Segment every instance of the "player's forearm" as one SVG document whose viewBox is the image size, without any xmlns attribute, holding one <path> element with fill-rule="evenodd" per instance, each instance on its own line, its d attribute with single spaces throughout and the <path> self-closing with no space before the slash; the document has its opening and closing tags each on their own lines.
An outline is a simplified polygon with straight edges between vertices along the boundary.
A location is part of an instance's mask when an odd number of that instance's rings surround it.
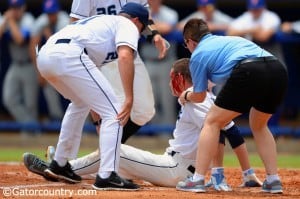
<svg viewBox="0 0 300 199">
<path fill-rule="evenodd" d="M 126 50 L 121 53 L 119 53 L 118 62 L 119 69 L 125 95 L 125 100 L 129 101 L 133 100 L 133 88 L 134 70 L 134 55 L 131 49 L 130 48 L 131 52 L 126 51 Z"/>
<path fill-rule="evenodd" d="M 245 29 L 241 30 L 230 28 L 229 28 L 226 34 L 229 36 L 239 36 L 243 37 L 249 33 L 249 31 Z"/>
<path fill-rule="evenodd" d="M 263 42 L 268 42 L 271 38 L 275 31 L 273 30 L 266 30 L 260 29 L 262 30 L 258 30 L 254 32 L 252 36 L 254 37 L 252 38 L 256 41 Z"/>
<path fill-rule="evenodd" d="M 37 44 L 38 45 L 40 41 L 39 37 L 33 37 L 30 39 L 29 46 L 29 54 L 32 62 L 36 68 L 37 70 L 36 59 L 36 52 L 35 48 Z"/>
<path fill-rule="evenodd" d="M 9 24 L 10 29 L 12 38 L 16 44 L 17 43 L 18 45 L 22 45 L 25 39 L 24 38 L 20 30 L 20 29 L 17 24 L 15 20 L 9 20 L 8 24 Z"/>
</svg>

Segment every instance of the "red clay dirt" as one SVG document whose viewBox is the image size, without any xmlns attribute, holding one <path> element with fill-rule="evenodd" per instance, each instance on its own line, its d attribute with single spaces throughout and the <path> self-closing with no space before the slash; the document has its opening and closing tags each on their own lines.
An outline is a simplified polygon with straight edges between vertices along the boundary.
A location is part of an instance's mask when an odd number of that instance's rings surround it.
<svg viewBox="0 0 300 199">
<path fill-rule="evenodd" d="M 0 164 L 0 198 L 81 198 L 94 198 L 113 199 L 117 198 L 128 199 L 133 199 L 137 198 L 142 199 L 148 198 L 159 199 L 197 199 L 202 198 L 233 199 L 238 198 L 257 199 L 282 198 L 287 199 L 296 198 L 300 198 L 300 170 L 292 169 L 280 169 L 279 173 L 281 177 L 284 188 L 284 194 L 274 194 L 262 193 L 260 188 L 240 188 L 238 187 L 241 182 L 241 171 L 237 168 L 225 168 L 225 174 L 229 185 L 233 188 L 233 192 L 221 192 L 210 190 L 206 193 L 194 193 L 178 191 L 174 188 L 157 187 L 143 181 L 134 181 L 141 186 L 141 190 L 132 192 L 120 191 L 94 191 L 91 186 L 94 180 L 85 180 L 78 184 L 66 184 L 62 182 L 48 182 L 43 178 L 28 171 L 21 162 L 16 164 Z M 265 175 L 263 169 L 255 169 L 257 176 L 263 180 Z"/>
</svg>

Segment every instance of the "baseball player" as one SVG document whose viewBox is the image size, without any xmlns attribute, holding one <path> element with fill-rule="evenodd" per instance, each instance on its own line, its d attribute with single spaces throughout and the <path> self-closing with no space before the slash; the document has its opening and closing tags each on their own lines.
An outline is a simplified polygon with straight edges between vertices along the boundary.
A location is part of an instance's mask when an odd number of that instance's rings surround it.
<svg viewBox="0 0 300 199">
<path fill-rule="evenodd" d="M 133 134 L 139 130 L 139 128 L 151 120 L 155 113 L 154 103 L 154 99 L 151 82 L 145 66 L 138 53 L 134 61 L 135 68 L 134 81 L 134 98 L 132 110 L 130 117 L 130 119 L 124 127 L 122 140 L 120 141 L 123 143 Z M 147 0 L 108 0 L 104 1 L 100 0 L 89 0 L 83 1 L 77 0 L 73 0 L 70 16 L 72 21 L 85 18 L 90 16 L 102 14 L 109 15 L 116 15 L 127 2 L 135 2 L 148 8 Z M 108 80 L 111 84 L 119 100 L 124 101 L 125 98 L 121 79 L 119 78 L 118 64 L 117 60 L 105 64 L 100 69 L 105 75 Z M 165 41 L 157 31 L 153 29 L 153 25 L 151 23 L 142 34 L 148 37 L 146 38 L 154 43 L 159 52 L 159 58 L 163 58 L 166 54 L 167 51 Z M 92 117 L 95 125 L 97 125 L 100 118 L 92 112 Z M 77 114 L 78 117 L 83 116 L 79 111 Z"/>
<path fill-rule="evenodd" d="M 8 40 L 9 51 L 11 59 L 11 63 L 5 76 L 3 84 L 3 101 L 4 105 L 15 120 L 24 124 L 38 124 L 38 109 L 37 105 L 38 93 L 38 87 L 35 69 L 31 63 L 28 50 L 29 40 L 34 21 L 34 17 L 29 13 L 25 12 L 26 9 L 25 0 L 8 0 L 9 8 L 5 12 L 0 20 L 0 39 L 4 39 Z M 25 128 L 21 131 L 25 133 L 32 130 Z"/>
<path fill-rule="evenodd" d="M 208 93 L 206 100 L 202 103 L 193 104 L 189 103 L 182 107 L 176 123 L 176 127 L 173 133 L 174 138 L 169 141 L 169 145 L 164 154 L 159 155 L 123 144 L 120 149 L 120 175 L 129 179 L 143 179 L 155 185 L 163 186 L 174 187 L 178 181 L 193 173 L 197 147 L 197 142 L 200 130 L 202 127 L 206 114 L 212 105 L 214 96 Z M 192 83 L 188 68 L 189 59 L 182 59 L 175 62 L 171 70 L 171 78 L 170 85 L 172 92 L 175 96 L 179 96 L 182 91 L 191 87 Z M 99 150 L 80 158 L 70 161 L 73 171 L 77 174 L 89 179 L 94 179 L 99 166 Z M 231 143 L 232 145 L 237 144 L 233 147 L 239 158 L 245 176 L 243 186 L 254 186 L 261 184 L 250 167 L 248 156 L 245 144 L 241 137 L 241 143 Z M 212 171 L 211 186 L 218 190 L 223 190 L 227 191 L 231 190 L 224 178 L 224 174 L 221 161 L 217 159 L 213 165 Z M 44 170 L 48 167 L 47 163 L 43 161 L 34 155 L 26 152 L 23 157 L 25 166 L 31 171 L 40 175 L 44 176 Z M 225 133 L 234 134 L 241 136 L 232 121 L 224 130 L 226 129 Z M 220 146 L 224 146 L 225 141 L 223 136 Z M 223 157 L 223 151 L 221 150 L 221 155 L 218 157 Z"/>
<path fill-rule="evenodd" d="M 43 13 L 36 20 L 33 27 L 30 40 L 30 53 L 32 61 L 36 66 L 36 57 L 35 46 L 41 44 L 43 39 L 48 39 L 51 35 L 64 27 L 69 24 L 69 18 L 66 12 L 60 10 L 59 2 L 56 0 L 44 0 L 43 5 Z M 55 89 L 45 82 L 45 80 L 38 74 L 39 83 L 42 86 L 44 95 L 48 105 L 48 109 L 50 117 L 50 119 L 55 120 L 60 120 L 63 116 L 63 109 L 60 101 L 60 97 Z"/>
<path fill-rule="evenodd" d="M 80 20 L 67 26 L 51 36 L 38 53 L 37 60 L 37 64 L 40 74 L 66 98 L 71 101 L 64 116 L 56 151 L 53 159 L 49 167 L 45 170 L 46 176 L 73 183 L 80 182 L 82 178 L 73 172 L 67 159 L 74 159 L 78 152 L 83 126 L 90 109 L 102 117 L 102 121 L 100 129 L 99 144 L 101 162 L 93 188 L 100 190 L 109 190 L 113 189 L 122 190 L 134 190 L 138 189 L 138 185 L 123 179 L 117 174 L 119 166 L 119 150 L 123 127 L 129 118 L 133 102 L 133 87 L 134 67 L 133 62 L 137 49 L 138 41 L 141 33 L 148 24 L 149 15 L 148 10 L 139 4 L 133 3 L 129 3 L 123 6 L 118 16 L 100 15 L 94 16 Z M 97 67 L 109 62 L 117 58 L 120 74 L 125 95 L 125 99 L 122 105 L 117 98 L 110 84 L 102 73 Z M 79 110 L 84 117 L 76 117 Z"/>
</svg>

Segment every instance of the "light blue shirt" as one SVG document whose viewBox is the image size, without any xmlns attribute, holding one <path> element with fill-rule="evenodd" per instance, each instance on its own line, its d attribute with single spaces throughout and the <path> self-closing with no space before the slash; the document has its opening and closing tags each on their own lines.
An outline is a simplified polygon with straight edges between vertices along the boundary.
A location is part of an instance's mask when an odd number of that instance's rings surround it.
<svg viewBox="0 0 300 199">
<path fill-rule="evenodd" d="M 190 63 L 190 69 L 194 88 L 194 92 L 202 92 L 206 90 L 208 85 L 208 79 L 215 83 L 220 85 L 224 84 L 229 77 L 233 69 L 238 63 L 238 62 L 247 58 L 272 56 L 273 55 L 258 46 L 254 43 L 241 37 L 231 36 L 219 36 L 208 34 L 202 38 L 198 45 L 194 51 L 191 56 Z"/>
</svg>

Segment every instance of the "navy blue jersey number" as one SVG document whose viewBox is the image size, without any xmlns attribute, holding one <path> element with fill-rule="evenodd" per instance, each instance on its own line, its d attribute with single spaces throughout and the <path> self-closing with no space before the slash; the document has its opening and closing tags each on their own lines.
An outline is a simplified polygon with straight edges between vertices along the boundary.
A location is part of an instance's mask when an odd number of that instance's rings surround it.
<svg viewBox="0 0 300 199">
<path fill-rule="evenodd" d="M 109 5 L 106 9 L 105 7 L 99 8 L 96 9 L 98 15 L 102 14 L 109 15 L 117 15 L 117 13 L 115 5 L 111 5 L 110 7 Z"/>
</svg>

